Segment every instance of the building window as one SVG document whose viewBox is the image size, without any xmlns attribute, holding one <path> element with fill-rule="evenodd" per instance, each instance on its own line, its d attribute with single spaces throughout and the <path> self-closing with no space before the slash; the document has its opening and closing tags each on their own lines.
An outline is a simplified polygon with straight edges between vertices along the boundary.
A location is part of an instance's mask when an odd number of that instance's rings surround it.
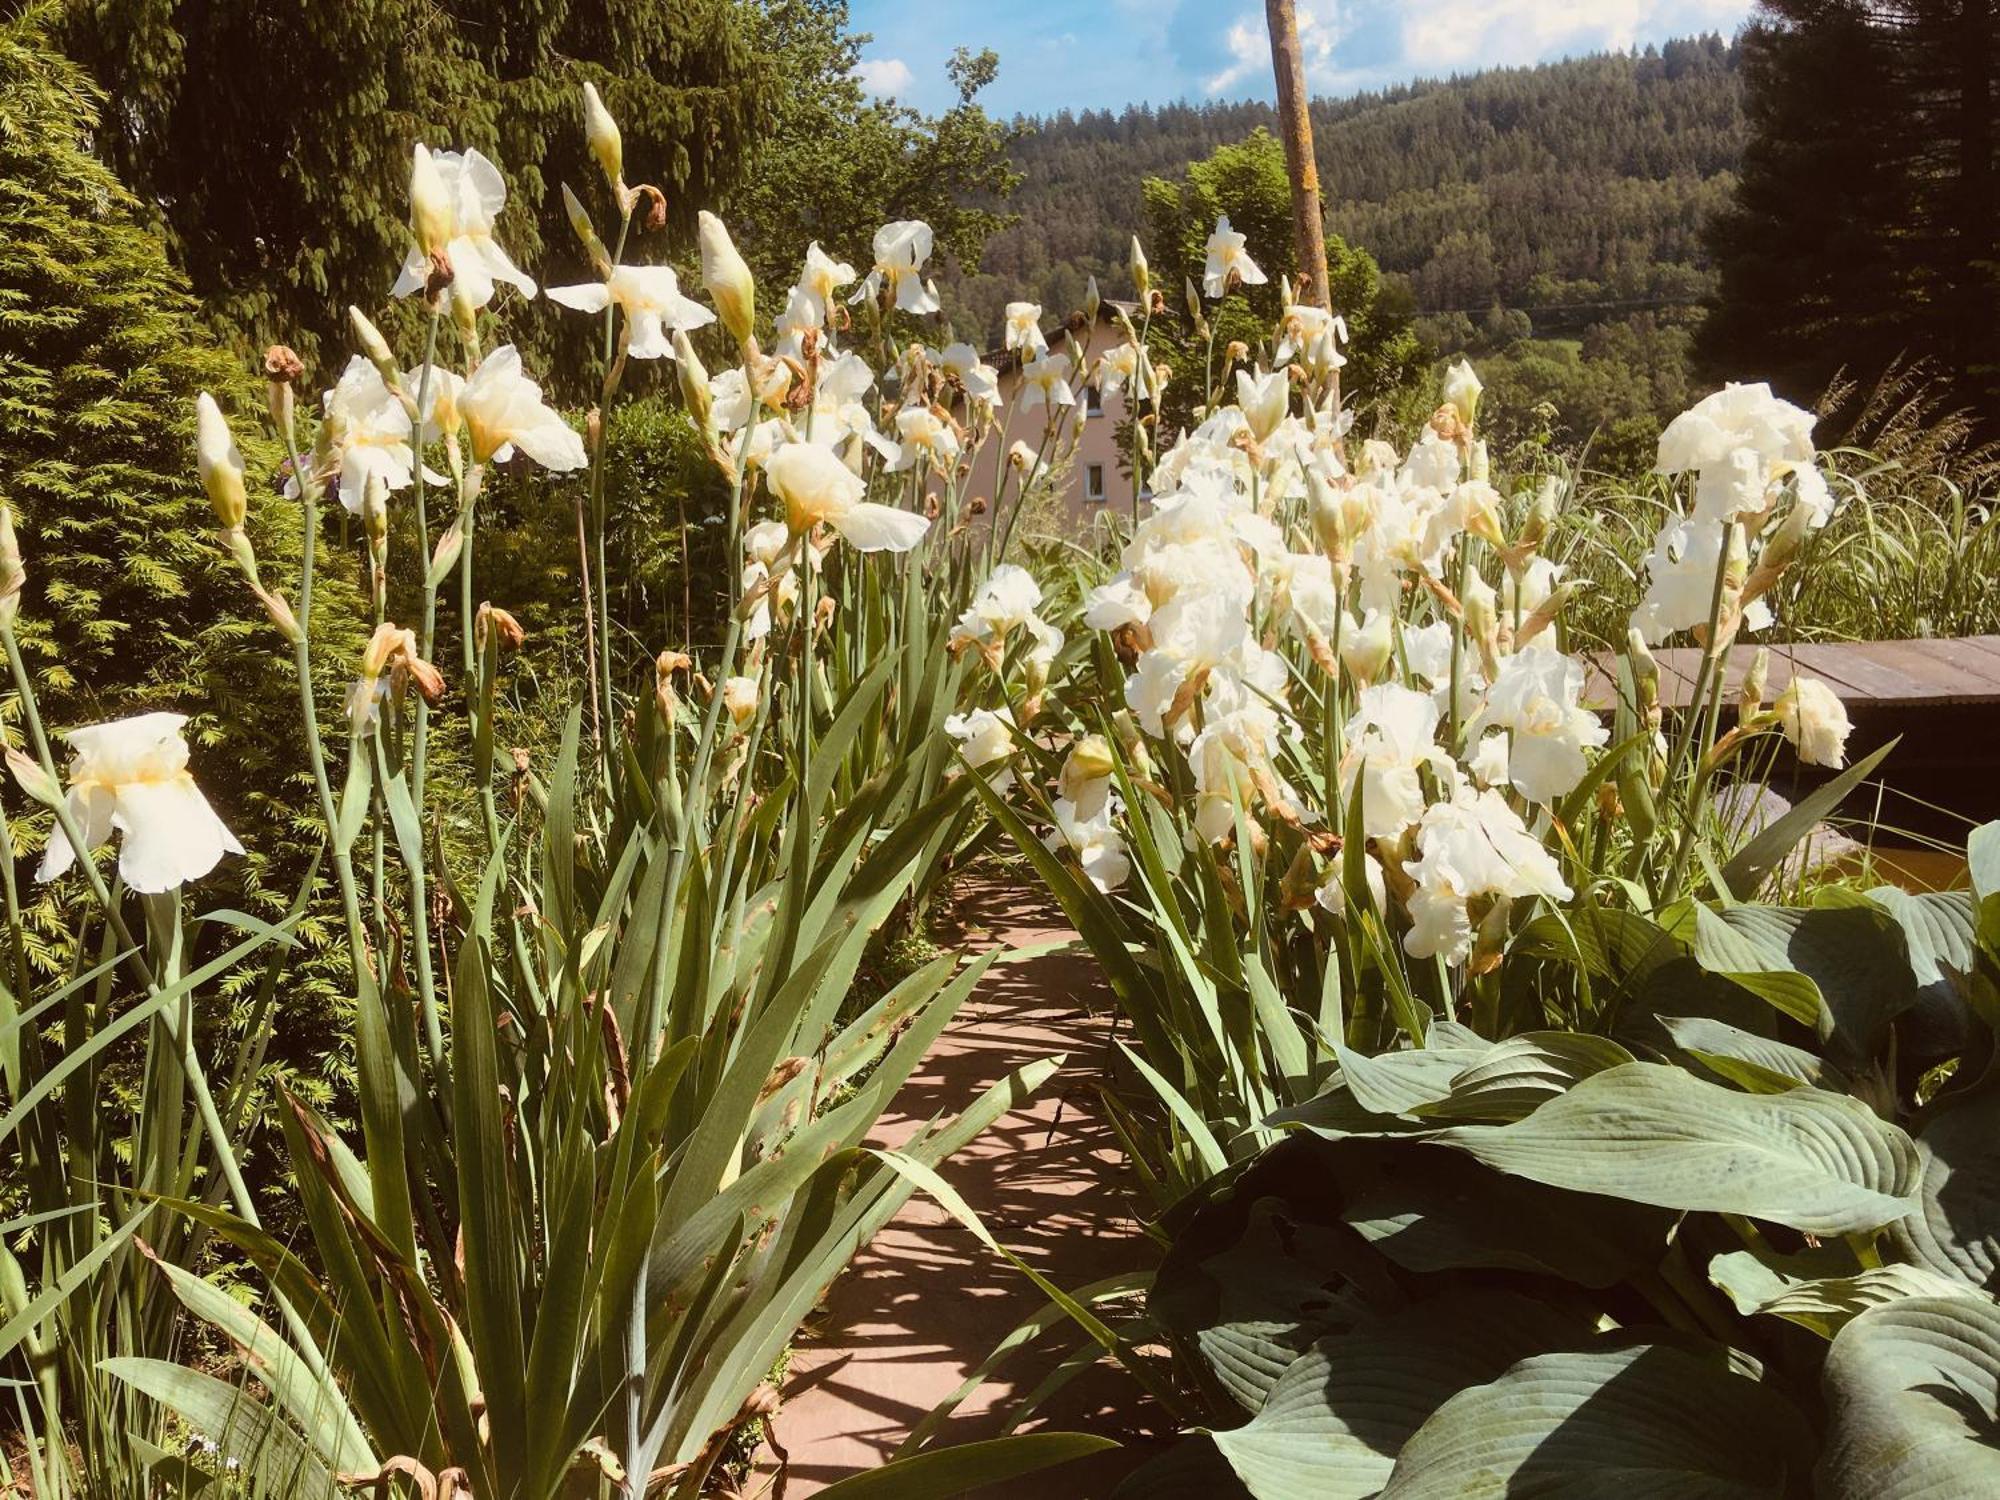
<svg viewBox="0 0 2000 1500">
<path fill-rule="evenodd" d="M 1087 416 L 1100 416 L 1103 412 L 1103 397 L 1102 392 L 1096 384 L 1090 384 L 1085 387 L 1085 399 Z"/>
<path fill-rule="evenodd" d="M 1086 466 L 1085 499 L 1094 502 L 1103 502 L 1106 498 L 1104 464 L 1094 463 Z"/>
</svg>

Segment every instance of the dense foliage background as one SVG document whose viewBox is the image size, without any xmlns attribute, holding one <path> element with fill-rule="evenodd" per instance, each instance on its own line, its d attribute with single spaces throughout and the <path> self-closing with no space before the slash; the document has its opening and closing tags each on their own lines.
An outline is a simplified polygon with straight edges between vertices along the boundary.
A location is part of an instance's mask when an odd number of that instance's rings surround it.
<svg viewBox="0 0 2000 1500">
<path fill-rule="evenodd" d="M 1712 228 L 1721 295 L 1700 339 L 1707 364 L 1739 363 L 1755 350 L 1777 383 L 1815 393 L 1843 374 L 1856 385 L 1841 415 L 1881 372 L 1915 358 L 1951 387 L 1955 403 L 1973 412 L 1989 437 L 2000 431 L 2000 364 L 1993 351 L 2000 314 L 2000 7 L 1988 0 L 1767 0 L 1741 42 L 1749 127 L 1739 193 Z"/>
<path fill-rule="evenodd" d="M 594 80 L 623 124 L 632 178 L 664 189 L 667 220 L 649 254 L 689 268 L 693 209 L 714 204 L 742 227 L 753 257 L 810 240 L 863 265 L 875 224 L 921 217 L 938 231 L 937 278 L 958 336 L 996 342 L 1005 303 L 1028 296 L 1055 318 L 1080 308 L 1091 276 L 1107 296 L 1130 295 L 1126 245 L 1169 195 L 1206 210 L 1231 156 L 1273 118 L 1258 102 L 1148 104 L 999 121 L 979 102 L 1003 59 L 963 50 L 948 64 L 958 103 L 935 118 L 867 94 L 852 75 L 863 43 L 840 0 L 505 0 L 467 21 L 426 0 L 312 10 L 281 28 L 252 3 L 56 7 L 58 40 L 121 104 L 91 135 L 98 152 L 148 203 L 217 333 L 246 352 L 281 334 L 308 354 L 339 328 L 344 292 L 378 281 L 401 247 L 400 156 L 420 134 L 485 148 L 504 164 L 512 195 L 501 229 L 524 263 L 548 279 L 581 272 L 580 258 L 546 227 L 561 222 L 559 184 L 590 181 L 572 123 L 574 84 Z M 1332 235 L 1368 259 L 1346 308 L 1351 320 L 1408 331 L 1430 358 L 1474 357 L 1494 394 L 1495 442 L 1575 452 L 1616 473 L 1640 470 L 1662 422 L 1706 387 L 1752 370 L 1814 405 L 1835 385 L 1839 428 L 1872 443 L 1897 403 L 1868 400 L 1885 375 L 1931 384 L 1932 413 L 1993 410 L 1999 369 L 1983 342 L 2000 320 L 1993 6 L 1941 0 L 1777 0 L 1734 40 L 1705 35 L 1639 51 L 1473 73 L 1313 104 L 1315 134 Z M 590 373 L 542 304 L 518 330 L 571 400 L 588 401 Z M 1268 265 L 1289 259 L 1281 216 L 1265 234 L 1252 216 L 1252 250 Z M 225 91 L 185 86 L 226 57 L 235 85 Z M 791 266 L 757 264 L 760 280 L 788 278 Z"/>
<path fill-rule="evenodd" d="M 249 411 L 259 390 L 205 330 L 185 278 L 131 195 L 82 144 L 99 118 L 103 99 L 80 68 L 51 48 L 42 27 L 52 12 L 39 6 L 0 26 L 0 423 L 0 492 L 14 508 L 30 564 L 21 617 L 22 644 L 45 712 L 63 727 L 166 708 L 191 714 L 190 739 L 227 748 L 228 775 L 217 779 L 216 804 L 233 826 L 260 831 L 240 876 L 247 904 L 269 918 L 283 910 L 322 837 L 306 804 L 292 689 L 265 639 L 269 624 L 229 583 L 230 561 L 213 543 L 210 507 L 195 476 L 184 415 L 202 387 Z M 315 961 L 296 966 L 274 1063 L 311 1097 L 325 1097 L 324 1081 L 345 1070 L 333 1038 L 343 1003 Z M 350 659 L 367 627 L 353 580 L 334 569 L 323 575 L 316 629 L 330 661 Z M 290 507 L 254 506 L 255 540 L 274 586 L 293 591 L 301 529 Z M 28 946 L 45 969 L 72 960 L 53 900 L 31 907 Z M 314 954 L 328 930 L 318 913 L 302 929 Z M 11 731 L 19 709 L 10 692 L 0 702 Z M 211 1016 L 225 1036 L 235 1018 Z"/>
<path fill-rule="evenodd" d="M 938 119 L 868 97 L 849 75 L 860 47 L 840 0 L 497 0 L 460 15 L 430 0 L 310 7 L 281 21 L 257 0 L 130 7 L 73 1 L 52 9 L 61 43 L 120 105 L 90 133 L 97 151 L 152 208 L 217 330 L 246 353 L 282 339 L 311 360 L 343 350 L 346 303 L 377 309 L 408 246 L 404 192 L 413 140 L 481 149 L 501 166 L 511 191 L 497 234 L 529 275 L 558 284 L 587 277 L 586 260 L 564 232 L 563 183 L 588 196 L 599 186 L 577 129 L 577 88 L 591 81 L 621 124 L 629 181 L 662 190 L 666 222 L 639 240 L 648 256 L 691 268 L 696 210 L 717 209 L 742 228 L 762 279 L 783 286 L 795 248 L 814 238 L 863 265 L 873 229 L 886 220 L 923 216 L 937 229 L 940 247 L 972 266 L 1014 176 L 1004 151 L 1011 136 L 975 102 L 999 66 L 994 55 L 965 53 L 949 64 L 960 102 Z M 584 400 L 591 378 L 579 342 L 556 334 L 561 311 L 536 301 L 509 328 L 571 399 Z M 393 337 L 408 306 L 379 309 Z"/>
<path fill-rule="evenodd" d="M 322 341 L 338 350 L 345 302 L 383 297 L 407 246 L 405 191 L 411 142 L 421 139 L 480 149 L 507 166 L 511 198 L 498 231 L 523 266 L 540 279 L 574 254 L 548 231 L 563 224 L 560 183 L 586 183 L 590 166 L 575 125 L 578 85 L 594 81 L 621 121 L 629 159 L 666 192 L 671 226 L 690 235 L 696 209 L 742 178 L 749 144 L 776 119 L 775 79 L 745 0 L 507 0 L 458 15 L 431 0 L 304 7 L 282 16 L 256 0 L 224 0 L 224 4 L 64 5 L 61 40 L 120 104 L 93 135 L 99 152 L 161 216 L 194 288 L 218 323 L 250 349 L 280 338 L 312 359 Z"/>
</svg>

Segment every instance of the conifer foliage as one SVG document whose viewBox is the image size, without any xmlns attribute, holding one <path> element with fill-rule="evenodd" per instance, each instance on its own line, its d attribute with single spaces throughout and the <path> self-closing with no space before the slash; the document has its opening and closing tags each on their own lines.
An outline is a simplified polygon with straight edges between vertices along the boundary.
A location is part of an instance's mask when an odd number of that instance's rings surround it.
<svg viewBox="0 0 2000 1500">
<path fill-rule="evenodd" d="M 268 622 L 245 612 L 193 465 L 190 413 L 195 393 L 205 387 L 239 409 L 256 394 L 235 361 L 206 338 L 189 288 L 127 190 L 85 146 L 103 101 L 85 73 L 52 49 L 45 31 L 52 9 L 36 5 L 0 26 L 0 299 L 0 494 L 15 507 L 29 574 L 19 627 L 44 714 L 57 730 L 156 708 L 186 713 L 218 807 L 232 828 L 261 831 L 248 873 L 253 899 L 280 908 L 289 900 L 316 834 L 295 809 L 304 804 L 285 780 L 298 763 L 291 690 L 267 644 Z M 291 590 L 300 537 L 293 507 L 252 501 L 251 525 L 274 585 Z M 335 574 L 322 582 L 320 621 L 329 638 L 328 660 L 348 659 L 360 616 L 355 592 Z"/>
<path fill-rule="evenodd" d="M 1713 249 L 1721 274 L 1720 306 L 1703 328 L 1702 352 L 1712 372 L 1742 365 L 1753 354 L 1794 399 L 1815 400 L 1843 373 L 1857 397 L 1885 373 L 1913 359 L 1951 383 L 1955 399 L 1980 415 L 1988 437 L 2000 430 L 1992 415 L 2000 386 L 1992 339 L 2000 321 L 2000 5 L 1993 0 L 1767 0 L 1742 42 L 1750 134 L 1735 204 L 1713 224 Z"/>
<path fill-rule="evenodd" d="M 1527 313 L 1538 336 L 1577 335 L 1589 325 L 1638 310 L 1694 311 L 1712 287 L 1700 228 L 1706 215 L 1726 204 L 1743 141 L 1736 48 L 1713 36 L 1669 42 L 1657 49 L 1571 59 L 1534 67 L 1496 69 L 1313 103 L 1314 134 L 1330 232 L 1371 252 L 1386 275 L 1406 283 L 1425 322 L 1460 313 L 1465 325 L 1424 330 L 1442 348 L 1469 346 L 1489 308 Z M 1010 148 L 1025 177 L 1011 203 L 1020 221 L 994 235 L 975 275 L 945 275 L 939 283 L 961 324 L 995 329 L 1005 300 L 1031 294 L 1048 306 L 1078 306 L 1087 274 L 1107 291 L 1120 283 L 1127 237 L 1144 212 L 1143 186 L 1273 123 L 1270 106 L 1252 101 L 1064 111 L 1030 123 Z"/>
<path fill-rule="evenodd" d="M 262 0 L 215 0 L 215 4 L 70 5 L 61 40 L 120 104 L 97 134 L 100 149 L 138 193 L 160 205 L 195 290 L 212 316 L 256 345 L 281 337 L 313 362 L 321 342 L 340 350 L 345 301 L 374 306 L 408 243 L 402 194 L 412 142 L 423 139 L 479 149 L 507 167 L 510 192 L 500 234 L 523 266 L 543 266 L 546 226 L 564 224 L 559 184 L 583 188 L 593 177 L 577 127 L 577 87 L 593 81 L 621 123 L 627 155 L 664 191 L 670 222 L 691 233 L 695 205 L 714 201 L 742 169 L 749 141 L 771 121 L 774 85 L 760 64 L 742 0 L 513 0 L 447 9 L 431 0 L 273 7 Z"/>
</svg>

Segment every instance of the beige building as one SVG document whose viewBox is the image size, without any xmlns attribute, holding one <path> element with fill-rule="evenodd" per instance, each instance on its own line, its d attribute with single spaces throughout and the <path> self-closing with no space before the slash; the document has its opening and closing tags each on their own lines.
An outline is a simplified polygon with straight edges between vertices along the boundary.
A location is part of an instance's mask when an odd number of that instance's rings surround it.
<svg viewBox="0 0 2000 1500">
<path fill-rule="evenodd" d="M 1070 386 L 1077 400 L 1057 442 L 1051 445 L 1049 457 L 1061 463 L 1067 454 L 1068 472 L 1060 477 L 1061 519 L 1073 533 L 1088 530 L 1107 509 L 1129 519 L 1133 502 L 1128 451 L 1121 449 L 1120 429 L 1128 414 L 1129 391 L 1123 388 L 1104 396 L 1089 379 L 1099 355 L 1125 341 L 1118 312 L 1137 318 L 1137 304 L 1104 302 Z M 1021 381 L 1020 363 L 1012 352 L 992 351 L 986 357 L 999 371 L 1003 403 L 999 429 L 982 446 L 974 460 L 970 493 L 986 493 L 996 460 L 996 445 L 1003 450 L 1019 439 L 1034 447 L 1042 435 L 1046 413 L 1041 409 L 1017 413 Z M 1051 351 L 1074 351 L 1060 324 L 1046 333 Z"/>
</svg>

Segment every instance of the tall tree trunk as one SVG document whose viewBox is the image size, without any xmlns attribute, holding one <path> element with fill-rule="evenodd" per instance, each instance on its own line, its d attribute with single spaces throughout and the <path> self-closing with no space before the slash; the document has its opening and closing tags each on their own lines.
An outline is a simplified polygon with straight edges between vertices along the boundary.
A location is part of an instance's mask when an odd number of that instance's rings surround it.
<svg viewBox="0 0 2000 1500">
<path fill-rule="evenodd" d="M 1329 308 L 1328 271 L 1320 195 L 1308 105 L 1308 94 L 1293 0 L 1265 0 L 1274 68 L 1279 118 L 1290 180 L 1298 266 L 1306 285 L 1302 301 Z"/>
</svg>

